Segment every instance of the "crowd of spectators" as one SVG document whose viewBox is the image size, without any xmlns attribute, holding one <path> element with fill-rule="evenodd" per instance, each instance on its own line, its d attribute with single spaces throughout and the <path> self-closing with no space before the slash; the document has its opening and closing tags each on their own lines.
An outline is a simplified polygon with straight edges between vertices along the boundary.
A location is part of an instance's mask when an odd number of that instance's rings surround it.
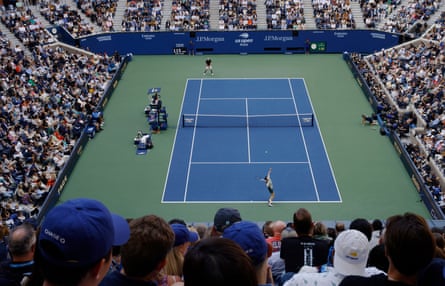
<svg viewBox="0 0 445 286">
<path fill-rule="evenodd" d="M 128 1 L 123 17 L 121 25 L 122 31 L 129 32 L 146 32 L 159 31 L 161 28 L 161 23 L 163 16 L 163 1 L 159 0 L 139 0 L 137 1 Z"/>
<path fill-rule="evenodd" d="M 52 24 L 60 25 L 68 30 L 74 37 L 78 37 L 87 35 L 91 34 L 95 32 L 94 26 L 87 22 L 88 21 L 83 20 L 78 10 L 71 7 L 65 3 L 61 3 L 60 0 L 42 0 L 39 5 L 40 5 L 40 12 L 43 17 Z"/>
<path fill-rule="evenodd" d="M 371 28 L 376 28 L 378 24 L 382 23 L 388 16 L 392 14 L 400 4 L 402 0 L 388 1 L 380 0 L 376 1 L 372 0 L 370 1 L 364 0 L 360 0 L 360 7 L 362 11 L 363 15 L 363 19 L 366 27 Z"/>
<path fill-rule="evenodd" d="M 181 1 L 173 0 L 169 18 L 166 22 L 165 26 L 166 30 L 173 31 L 187 31 L 206 30 L 210 30 L 210 0 L 187 0 Z"/>
<path fill-rule="evenodd" d="M 101 27 L 101 32 L 110 32 L 114 31 L 113 25 L 113 21 L 115 14 L 117 6 L 117 0 L 105 0 L 101 1 L 81 0 L 77 1 L 77 8 L 81 10 L 86 16 L 90 18 L 91 21 Z"/>
<path fill-rule="evenodd" d="M 266 12 L 266 20 L 268 29 L 279 29 L 284 30 L 289 29 L 296 30 L 300 30 L 304 29 L 305 22 L 304 11 L 304 5 L 302 0 L 291 0 L 283 1 L 265 0 Z"/>
<path fill-rule="evenodd" d="M 257 27 L 257 5 L 255 0 L 219 0 L 219 30 L 255 30 Z"/>
<path fill-rule="evenodd" d="M 0 153 L 1 158 L 0 175 L 0 213 L 2 222 L 11 226 L 22 223 L 24 220 L 35 217 L 56 179 L 58 174 L 69 158 L 74 145 L 88 122 L 112 77 L 115 70 L 108 67 L 119 65 L 120 56 L 99 56 L 84 52 L 75 53 L 66 50 L 59 45 L 36 45 L 26 53 L 17 47 L 12 47 L 8 38 L 1 32 L 0 49 Z"/>
<path fill-rule="evenodd" d="M 405 141 L 407 151 L 435 200 L 442 206 L 445 204 L 443 193 L 444 183 L 442 178 L 445 174 L 445 103 L 443 90 L 445 83 L 444 75 L 445 53 L 444 43 L 435 40 L 441 38 L 443 25 L 441 20 L 425 34 L 425 39 L 421 39 L 393 48 L 389 49 L 364 57 L 355 57 L 355 61 L 372 92 L 380 103 L 378 111 L 389 130 L 394 130 L 400 137 L 405 136 L 411 139 Z"/>
<path fill-rule="evenodd" d="M 327 0 L 313 0 L 312 3 L 313 10 L 316 26 L 319 29 L 355 29 L 356 25 L 353 14 L 351 8 L 350 0 L 329 1 Z"/>
<path fill-rule="evenodd" d="M 52 36 L 47 32 L 45 28 L 40 21 L 31 11 L 31 10 L 23 7 L 17 8 L 10 6 L 7 10 L 4 6 L 1 12 L 1 20 L 4 25 L 22 42 L 24 46 L 30 49 L 37 45 L 51 43 L 53 40 Z"/>
<path fill-rule="evenodd" d="M 154 214 L 127 219 L 111 212 L 100 202 L 92 199 L 83 198 L 69 200 L 58 205 L 48 212 L 40 227 L 26 222 L 8 232 L 0 233 L 9 237 L 0 247 L 0 285 L 44 285 L 48 284 L 67 285 L 142 285 L 180 286 L 185 285 L 195 286 L 202 285 L 266 286 L 329 285 L 333 286 L 360 285 L 444 285 L 445 249 L 445 228 L 438 226 L 431 227 L 423 217 L 414 213 L 395 214 L 383 220 L 376 219 L 371 222 L 358 216 L 348 223 L 340 222 L 330 225 L 315 220 L 307 208 L 298 208 L 285 222 L 280 220 L 261 223 L 247 220 L 235 208 L 220 208 L 216 212 L 212 223 L 195 225 L 180 218 L 166 219 Z M 323 229 L 323 235 L 316 235 L 316 224 L 319 231 Z"/>
<path fill-rule="evenodd" d="M 210 0 L 190 0 L 180 1 L 172 0 L 172 11 L 163 11 L 163 0 L 128 0 L 121 24 L 121 30 L 127 32 L 150 32 L 163 30 L 170 31 L 187 31 L 210 30 Z M 83 36 L 98 32 L 115 32 L 115 15 L 118 4 L 118 0 L 109 0 L 99 1 L 83 0 L 75 1 L 75 9 L 68 4 L 59 0 L 39 0 L 40 12 L 50 23 L 63 26 L 75 37 Z M 427 29 L 426 21 L 440 8 L 440 1 L 415 1 L 403 2 L 399 0 L 389 1 L 361 0 L 360 5 L 363 15 L 365 26 L 372 29 L 377 28 L 388 32 L 413 34 L 417 37 Z M 219 0 L 218 26 L 212 28 L 220 30 L 256 30 L 258 25 L 257 5 L 255 0 Z M 306 21 L 304 13 L 304 5 L 302 0 L 265 0 L 265 5 L 267 29 L 286 30 L 300 30 L 305 28 Z M 313 15 L 317 29 L 353 29 L 357 27 L 351 8 L 350 0 L 329 1 L 325 0 L 312 0 Z M 40 42 L 45 34 L 34 31 L 38 28 L 42 29 L 37 17 L 34 17 L 26 6 L 20 6 L 21 12 L 14 9 L 12 13 L 7 10 L 3 9 L 3 18 L 6 20 L 17 13 L 24 13 L 30 23 L 25 24 L 21 29 L 26 31 L 23 41 L 35 41 L 36 34 L 40 36 Z M 162 24 L 164 13 L 169 13 L 163 28 Z M 89 20 L 83 19 L 80 14 L 86 16 Z"/>
<path fill-rule="evenodd" d="M 387 18 L 379 29 L 384 31 L 396 33 L 407 33 L 416 28 L 417 24 L 422 25 L 421 23 L 429 20 L 431 16 L 437 11 L 442 1 L 419 1 L 409 0 L 409 2 L 398 5 L 396 9 Z"/>
<path fill-rule="evenodd" d="M 431 40 L 440 42 L 443 41 L 445 34 L 445 13 L 442 12 L 441 14 L 432 26 L 423 36 L 423 38 L 427 40 Z"/>
</svg>

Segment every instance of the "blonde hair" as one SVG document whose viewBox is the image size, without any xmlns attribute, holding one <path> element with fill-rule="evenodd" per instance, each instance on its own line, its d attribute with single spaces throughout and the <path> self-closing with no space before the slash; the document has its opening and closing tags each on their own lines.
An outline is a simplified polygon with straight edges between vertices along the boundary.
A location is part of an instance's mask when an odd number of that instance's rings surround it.
<svg viewBox="0 0 445 286">
<path fill-rule="evenodd" d="M 182 251 L 179 246 L 172 248 L 172 250 L 167 255 L 166 260 L 166 264 L 163 269 L 163 272 L 168 275 L 176 275 L 182 277 L 182 271 L 184 259 L 184 256 Z"/>
</svg>

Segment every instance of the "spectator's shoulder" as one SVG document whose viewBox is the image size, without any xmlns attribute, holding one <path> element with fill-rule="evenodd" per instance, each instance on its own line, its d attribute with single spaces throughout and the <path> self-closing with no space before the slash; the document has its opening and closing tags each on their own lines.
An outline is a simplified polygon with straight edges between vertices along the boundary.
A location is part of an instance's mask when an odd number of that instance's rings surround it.
<svg viewBox="0 0 445 286">
<path fill-rule="evenodd" d="M 386 280 L 387 282 L 387 278 L 386 274 L 382 273 L 383 274 L 379 274 L 368 277 L 357 276 L 353 275 L 345 277 L 339 285 L 340 286 L 356 286 L 354 285 L 367 286 L 367 285 L 371 286 L 386 285 L 385 282 Z"/>
<path fill-rule="evenodd" d="M 18 275 L 10 271 L 9 264 L 10 263 L 5 262 L 1 264 L 0 269 L 0 285 L 3 286 L 20 286 L 21 284 L 20 282 L 22 278 L 22 275 L 18 276 Z"/>
</svg>

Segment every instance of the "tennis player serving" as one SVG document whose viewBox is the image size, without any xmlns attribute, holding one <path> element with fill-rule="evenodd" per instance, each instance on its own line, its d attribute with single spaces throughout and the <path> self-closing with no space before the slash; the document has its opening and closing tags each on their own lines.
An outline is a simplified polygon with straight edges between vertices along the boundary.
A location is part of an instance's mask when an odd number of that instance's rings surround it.
<svg viewBox="0 0 445 286">
<path fill-rule="evenodd" d="M 272 168 L 269 168 L 267 175 L 262 179 L 260 180 L 266 183 L 265 184 L 270 194 L 268 201 L 268 206 L 271 207 L 272 207 L 272 202 L 275 196 L 272 180 L 270 176 L 272 171 Z"/>
<path fill-rule="evenodd" d="M 205 61 L 205 69 L 203 73 L 203 75 L 206 75 L 209 71 L 213 77 L 213 74 L 214 76 L 212 64 L 212 60 L 209 58 L 208 57 Z"/>
</svg>

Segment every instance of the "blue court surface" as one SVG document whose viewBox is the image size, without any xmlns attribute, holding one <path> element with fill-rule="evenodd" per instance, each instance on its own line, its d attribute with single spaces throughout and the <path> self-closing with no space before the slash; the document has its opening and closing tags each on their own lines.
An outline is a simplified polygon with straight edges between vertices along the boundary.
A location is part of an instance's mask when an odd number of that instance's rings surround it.
<svg viewBox="0 0 445 286">
<path fill-rule="evenodd" d="M 260 180 L 267 174 L 268 169 L 272 168 L 271 176 L 276 194 L 274 203 L 317 202 L 341 202 L 341 198 L 324 145 L 304 80 L 299 78 L 212 79 L 189 79 L 186 84 L 180 119 L 176 135 L 162 201 L 166 203 L 183 203 L 187 202 L 200 203 L 265 203 L 269 195 L 265 183 Z"/>
</svg>

